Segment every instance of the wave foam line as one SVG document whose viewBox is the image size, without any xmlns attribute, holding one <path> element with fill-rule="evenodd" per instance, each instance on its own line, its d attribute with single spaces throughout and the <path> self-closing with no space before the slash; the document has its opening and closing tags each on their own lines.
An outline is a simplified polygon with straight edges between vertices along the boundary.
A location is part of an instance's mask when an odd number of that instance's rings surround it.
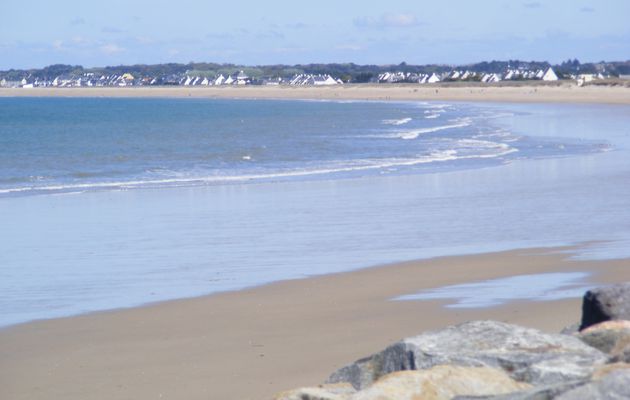
<svg viewBox="0 0 630 400">
<path fill-rule="evenodd" d="M 460 128 L 468 126 L 471 124 L 470 120 L 463 120 L 462 122 L 454 124 L 448 125 L 444 125 L 430 128 L 426 128 L 405 132 L 400 133 L 396 135 L 396 137 L 407 140 L 417 139 L 420 135 L 444 130 L 451 129 Z"/>
<path fill-rule="evenodd" d="M 238 182 L 246 182 L 246 181 L 297 177 L 370 170 L 425 164 L 433 162 L 443 162 L 461 159 L 482 158 L 490 158 L 499 157 L 519 150 L 506 146 L 505 151 L 496 154 L 458 155 L 456 150 L 447 150 L 433 152 L 426 156 L 412 159 L 391 159 L 379 163 L 309 170 L 299 170 L 273 173 L 244 175 L 182 178 L 151 180 L 141 180 L 76 184 L 26 187 L 5 189 L 0 189 L 0 194 L 7 194 L 25 192 L 53 192 L 57 191 L 101 189 L 127 189 L 165 185 L 178 185 L 203 184 Z"/>
<path fill-rule="evenodd" d="M 398 126 L 399 125 L 403 125 L 408 123 L 413 119 L 411 118 L 403 118 L 401 119 L 387 119 L 382 121 L 383 124 L 394 125 Z"/>
</svg>

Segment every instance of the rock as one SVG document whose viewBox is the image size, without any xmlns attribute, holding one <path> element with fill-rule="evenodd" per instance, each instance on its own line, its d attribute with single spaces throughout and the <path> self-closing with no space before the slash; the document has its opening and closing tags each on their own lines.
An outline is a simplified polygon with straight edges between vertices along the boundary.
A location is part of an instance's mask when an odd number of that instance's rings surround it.
<svg viewBox="0 0 630 400">
<path fill-rule="evenodd" d="M 620 363 L 611 363 L 598 367 L 591 376 L 591 380 L 598 380 L 611 373 L 615 371 L 624 370 L 630 370 L 630 364 L 626 363 L 618 362 Z"/>
<path fill-rule="evenodd" d="M 443 365 L 420 371 L 401 371 L 392 373 L 381 378 L 368 388 L 355 394 L 350 400 L 412 400 L 416 399 L 433 400 L 450 399 L 458 395 L 471 395 L 475 396 L 508 393 L 530 387 L 529 384 L 517 382 L 501 370 L 487 367 L 471 367 L 449 366 Z"/>
<path fill-rule="evenodd" d="M 572 335 L 578 333 L 579 331 L 580 323 L 576 323 L 572 324 L 563 328 L 560 332 L 562 334 L 568 335 Z"/>
<path fill-rule="evenodd" d="M 595 400 L 630 399 L 630 370 L 626 369 L 619 369 L 608 374 L 599 380 L 595 380 L 563 393 L 555 397 L 554 400 Z"/>
<path fill-rule="evenodd" d="M 620 362 L 623 363 L 630 363 L 630 346 L 627 346 L 621 351 L 617 354 L 613 355 L 610 361 L 616 363 Z"/>
<path fill-rule="evenodd" d="M 583 386 L 592 384 L 591 380 L 582 380 L 580 381 L 573 381 L 565 382 L 549 385 L 538 386 L 527 390 L 494 396 L 458 396 L 452 400 L 545 400 L 551 400 L 558 399 L 563 395 Z M 616 364 L 609 364 L 599 367 L 590 378 L 596 380 L 600 380 L 612 373 L 618 371 L 626 371 L 630 372 L 630 365 L 621 363 Z M 628 398 L 626 397 L 610 397 L 614 399 Z"/>
<path fill-rule="evenodd" d="M 582 318 L 580 330 L 586 329 L 588 327 L 609 320 L 630 320 L 630 282 L 606 287 L 598 288 L 587 291 L 583 298 L 582 313 Z"/>
<path fill-rule="evenodd" d="M 357 389 L 365 388 L 381 377 L 395 371 L 428 369 L 438 365 L 455 365 L 459 366 L 500 368 L 516 380 L 541 385 L 573 380 L 585 379 L 591 374 L 596 366 L 605 363 L 607 358 L 603 353 L 585 344 L 575 337 L 558 334 L 546 334 L 539 331 L 505 323 L 490 321 L 473 321 L 441 330 L 429 332 L 398 342 L 381 352 L 360 360 L 355 363 L 342 368 L 331 375 L 327 382 L 349 382 Z"/>
<path fill-rule="evenodd" d="M 608 321 L 593 325 L 581 331 L 577 336 L 581 340 L 585 343 L 599 350 L 612 356 L 623 356 L 624 351 L 630 352 L 630 321 L 624 320 L 617 320 L 613 321 Z"/>
<path fill-rule="evenodd" d="M 589 381 L 584 380 L 579 381 L 570 381 L 557 384 L 537 386 L 527 390 L 519 391 L 501 395 L 491 396 L 457 396 L 452 399 L 455 400 L 551 400 L 560 394 L 585 384 Z"/>
<path fill-rule="evenodd" d="M 341 384 L 334 384 L 322 385 L 315 387 L 308 387 L 296 389 L 280 393 L 274 397 L 274 400 L 346 400 L 357 391 L 349 384 Z"/>
</svg>

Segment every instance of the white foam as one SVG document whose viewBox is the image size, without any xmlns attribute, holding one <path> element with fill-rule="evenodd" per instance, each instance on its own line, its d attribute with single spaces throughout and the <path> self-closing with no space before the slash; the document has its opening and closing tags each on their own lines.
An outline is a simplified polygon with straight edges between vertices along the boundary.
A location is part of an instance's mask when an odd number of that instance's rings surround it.
<svg viewBox="0 0 630 400">
<path fill-rule="evenodd" d="M 456 141 L 456 145 L 459 150 L 471 150 L 477 152 L 481 150 L 491 150 L 494 152 L 482 154 L 473 154 L 469 156 L 463 156 L 460 158 L 493 158 L 503 156 L 520 151 L 516 148 L 512 147 L 505 143 L 494 142 L 490 141 L 471 139 L 461 139 Z"/>
<path fill-rule="evenodd" d="M 437 112 L 444 112 L 445 109 L 452 107 L 452 105 L 450 104 L 429 104 L 431 105 L 427 105 L 424 107 L 422 108 L 426 108 L 431 109 Z"/>
<path fill-rule="evenodd" d="M 398 126 L 399 125 L 403 125 L 408 123 L 413 119 L 411 118 L 403 118 L 401 119 L 387 119 L 382 121 L 383 124 L 394 125 Z"/>
<path fill-rule="evenodd" d="M 259 180 L 269 180 L 287 178 L 323 175 L 337 173 L 351 172 L 392 168 L 418 165 L 436 162 L 454 161 L 459 159 L 490 158 L 499 157 L 519 150 L 500 143 L 494 143 L 493 147 L 490 142 L 467 140 L 462 140 L 457 143 L 464 147 L 472 147 L 474 142 L 483 147 L 485 142 L 485 148 L 499 150 L 494 153 L 474 154 L 465 155 L 460 153 L 457 149 L 451 149 L 435 151 L 427 155 L 423 155 L 416 158 L 395 158 L 371 160 L 358 160 L 351 164 L 344 162 L 337 162 L 338 166 L 323 168 L 304 169 L 254 174 L 198 176 L 148 180 L 138 180 L 73 184 L 64 184 L 0 189 L 0 194 L 6 194 L 26 192 L 57 192 L 106 189 L 128 189 L 146 187 L 179 186 L 201 184 L 215 184 L 235 182 L 243 182 Z"/>
<path fill-rule="evenodd" d="M 407 140 L 417 139 L 420 135 L 444 130 L 459 128 L 465 127 L 470 125 L 471 123 L 470 119 L 463 119 L 459 122 L 454 124 L 438 126 L 429 128 L 424 128 L 411 131 L 403 132 L 393 135 L 396 137 Z"/>
<path fill-rule="evenodd" d="M 440 114 L 438 113 L 429 113 L 424 116 L 425 119 L 434 119 L 440 117 Z"/>
</svg>

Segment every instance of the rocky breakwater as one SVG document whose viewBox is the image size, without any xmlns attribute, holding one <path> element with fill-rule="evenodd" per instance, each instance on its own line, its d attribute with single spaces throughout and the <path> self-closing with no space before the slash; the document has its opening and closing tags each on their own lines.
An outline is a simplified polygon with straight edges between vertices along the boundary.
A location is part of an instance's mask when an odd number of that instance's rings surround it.
<svg viewBox="0 0 630 400">
<path fill-rule="evenodd" d="M 495 321 L 473 321 L 404 339 L 375 354 L 359 360 L 334 372 L 325 384 L 283 392 L 276 396 L 276 400 L 371 400 L 470 399 L 527 400 L 630 399 L 630 283 L 590 290 L 584 296 L 582 322 L 557 334 L 548 334 L 537 330 Z"/>
</svg>

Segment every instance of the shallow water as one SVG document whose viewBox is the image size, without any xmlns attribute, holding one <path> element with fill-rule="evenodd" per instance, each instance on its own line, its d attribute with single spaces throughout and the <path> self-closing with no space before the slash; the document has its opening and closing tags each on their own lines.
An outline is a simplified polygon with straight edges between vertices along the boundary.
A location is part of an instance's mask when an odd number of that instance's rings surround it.
<svg viewBox="0 0 630 400">
<path fill-rule="evenodd" d="M 414 294 L 405 295 L 394 298 L 399 301 L 420 300 L 452 300 L 445 307 L 450 308 L 482 308 L 500 305 L 510 301 L 523 300 L 548 301 L 581 297 L 589 287 L 586 279 L 590 274 L 582 272 L 567 272 L 565 273 L 553 273 L 521 275 L 498 279 L 456 285 L 452 285 L 424 291 Z"/>
<path fill-rule="evenodd" d="M 349 103 L 361 129 L 341 128 L 345 139 L 327 138 L 316 168 L 328 167 L 329 160 L 339 161 L 347 151 L 344 163 L 376 158 L 403 158 L 419 150 L 406 148 L 417 139 L 391 138 L 404 126 L 405 132 L 427 128 L 403 121 L 410 109 L 422 112 L 453 108 L 484 117 L 469 126 L 438 131 L 425 145 L 472 140 L 482 126 L 486 135 L 501 133 L 501 139 L 494 139 L 520 151 L 490 158 L 463 159 L 421 165 L 360 170 L 352 174 L 334 172 L 311 176 L 251 180 L 227 183 L 187 181 L 183 187 L 132 185 L 55 190 L 29 190 L 0 197 L 0 219 L 3 225 L 0 249 L 0 325 L 136 305 L 246 287 L 272 281 L 342 271 L 384 263 L 443 255 L 474 253 L 515 248 L 562 245 L 597 240 L 607 241 L 577 256 L 597 258 L 630 257 L 630 106 L 455 104 L 451 105 L 358 103 Z M 316 106 L 320 120 L 346 121 L 347 103 L 298 102 L 305 107 Z M 94 181 L 50 172 L 61 170 L 52 162 L 42 164 L 57 185 Z M 3 118 L 3 152 L 17 160 L 21 151 L 38 157 L 38 147 L 7 149 L 6 122 Z M 143 155 L 125 167 L 129 177 L 146 166 L 152 151 L 142 148 Z M 232 167 L 219 163 L 213 174 L 250 175 L 250 168 Z M 31 159 L 25 164 L 4 161 L 2 175 L 19 174 L 4 170 L 8 164 L 37 170 Z M 288 168 L 277 160 L 256 168 Z M 80 170 L 82 154 L 67 169 Z M 19 133 L 19 121 L 11 120 L 11 129 Z M 262 102 L 276 104 L 281 109 L 292 102 Z M 381 141 L 394 143 L 380 150 Z M 315 134 L 325 136 L 325 126 Z M 339 143 L 350 141 L 350 150 Z M 107 162 L 94 168 L 107 169 Z"/>
</svg>

